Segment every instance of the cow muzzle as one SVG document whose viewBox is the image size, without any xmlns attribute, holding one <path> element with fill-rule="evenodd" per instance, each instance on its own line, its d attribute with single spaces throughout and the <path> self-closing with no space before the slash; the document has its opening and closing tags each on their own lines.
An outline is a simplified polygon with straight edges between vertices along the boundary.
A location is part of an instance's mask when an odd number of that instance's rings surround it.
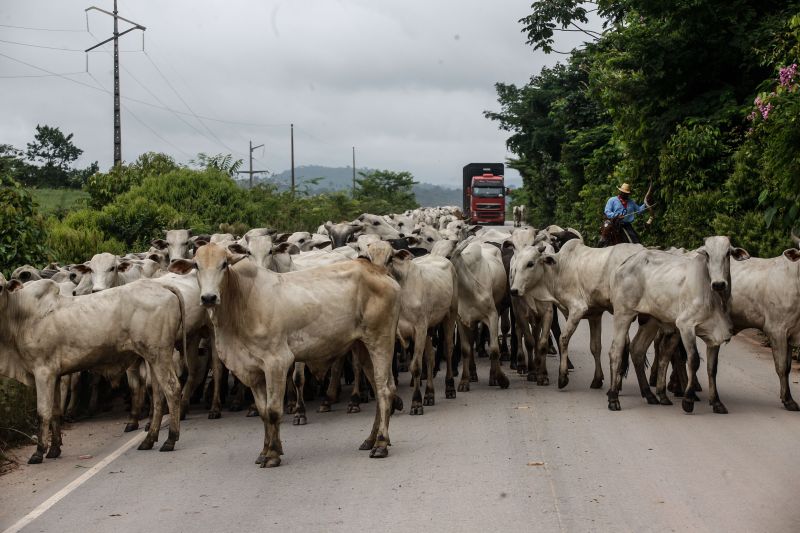
<svg viewBox="0 0 800 533">
<path fill-rule="evenodd" d="M 717 292 L 722 292 L 726 290 L 728 285 L 726 281 L 715 281 L 711 283 L 712 290 L 713 290 Z"/>
<path fill-rule="evenodd" d="M 201 295 L 201 304 L 206 307 L 210 307 L 218 304 L 219 300 L 218 296 L 215 294 L 205 294 Z"/>
<path fill-rule="evenodd" d="M 521 296 L 520 295 L 520 291 L 516 288 L 512 288 L 510 291 L 511 295 L 515 297 Z"/>
</svg>

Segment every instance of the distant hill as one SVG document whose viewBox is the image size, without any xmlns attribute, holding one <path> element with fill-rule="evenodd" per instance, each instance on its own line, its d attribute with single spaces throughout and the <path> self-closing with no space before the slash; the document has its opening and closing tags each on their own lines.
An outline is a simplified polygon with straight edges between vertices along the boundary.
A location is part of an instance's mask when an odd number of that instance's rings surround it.
<svg viewBox="0 0 800 533">
<path fill-rule="evenodd" d="M 309 192 L 313 194 L 343 190 L 350 190 L 352 186 L 352 167 L 328 167 L 313 165 L 308 165 L 295 168 L 296 184 L 297 188 L 307 187 Z M 413 190 L 420 206 L 461 205 L 461 188 L 451 188 L 425 183 L 418 183 Z M 275 184 L 282 190 L 288 189 L 291 184 L 291 170 L 286 170 L 264 179 L 256 178 L 256 183 L 262 182 Z M 374 169 L 360 168 L 356 172 L 370 172 Z"/>
</svg>

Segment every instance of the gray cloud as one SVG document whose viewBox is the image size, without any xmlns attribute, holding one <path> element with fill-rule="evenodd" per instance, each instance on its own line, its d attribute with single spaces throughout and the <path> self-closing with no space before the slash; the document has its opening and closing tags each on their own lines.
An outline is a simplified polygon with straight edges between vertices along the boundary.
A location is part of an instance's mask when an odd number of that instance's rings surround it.
<svg viewBox="0 0 800 533">
<path fill-rule="evenodd" d="M 267 146 L 256 154 L 257 166 L 279 171 L 289 167 L 289 123 L 295 123 L 297 164 L 349 165 L 351 146 L 356 146 L 358 166 L 408 170 L 423 181 L 458 186 L 460 169 L 468 161 L 505 159 L 504 134 L 482 116 L 484 109 L 497 109 L 494 82 L 524 83 L 545 64 L 553 64 L 559 57 L 536 54 L 525 43 L 518 19 L 530 12 L 529 3 L 507 0 L 410 0 L 402 2 L 366 0 L 219 1 L 203 0 L 120 0 L 120 14 L 146 26 L 145 53 L 141 52 L 141 36 L 134 32 L 122 38 L 122 96 L 185 113 L 179 114 L 123 99 L 123 157 L 130 161 L 145 150 L 164 151 L 185 162 L 199 151 L 214 153 L 233 151 L 237 157 L 246 157 L 248 139 Z M 112 161 L 112 96 L 56 77 L 2 78 L 0 141 L 22 147 L 31 140 L 36 123 L 55 125 L 75 134 L 76 144 L 85 150 L 83 162 L 98 160 L 104 169 Z M 0 27 L 0 39 L 40 45 L 81 49 L 97 42 L 85 29 L 84 9 L 92 0 L 5 0 L 0 11 L 0 24 L 77 30 L 73 32 L 46 32 Z M 84 53 L 26 47 L 0 42 L 0 53 L 57 73 L 84 71 Z M 73 81 L 112 88 L 111 56 L 107 51 L 89 54 L 89 72 L 70 76 Z M 43 73 L 0 56 L 0 76 L 38 75 Z M 91 32 L 101 40 L 111 34 L 111 18 L 95 13 L 89 16 Z M 558 45 L 562 49 L 579 44 L 580 37 L 572 34 Z M 196 119 L 191 113 L 237 123 Z M 100 8 L 110 9 L 110 0 L 95 0 Z"/>
</svg>

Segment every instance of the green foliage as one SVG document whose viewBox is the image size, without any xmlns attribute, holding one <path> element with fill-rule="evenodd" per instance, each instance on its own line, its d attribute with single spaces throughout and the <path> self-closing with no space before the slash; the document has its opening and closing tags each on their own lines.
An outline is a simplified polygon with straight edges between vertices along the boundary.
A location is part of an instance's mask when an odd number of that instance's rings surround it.
<svg viewBox="0 0 800 533">
<path fill-rule="evenodd" d="M 96 162 L 91 164 L 88 168 L 81 170 L 71 169 L 72 165 L 84 151 L 72 143 L 73 134 L 66 135 L 57 127 L 37 125 L 33 142 L 27 144 L 26 156 L 28 160 L 37 164 L 17 179 L 28 185 L 33 185 L 43 187 L 81 187 L 89 175 L 97 171 L 98 167 Z"/>
<path fill-rule="evenodd" d="M 243 159 L 233 159 L 232 154 L 223 154 L 209 155 L 202 152 L 198 154 L 196 159 L 190 161 L 190 163 L 201 169 L 210 170 L 215 170 L 223 172 L 232 177 L 236 176 L 238 170 L 243 166 Z"/>
<path fill-rule="evenodd" d="M 89 177 L 83 187 L 90 196 L 89 205 L 95 209 L 99 209 L 111 202 L 119 195 L 130 190 L 133 186 L 141 184 L 145 177 L 164 174 L 180 168 L 173 158 L 165 154 L 148 152 L 139 156 L 133 164 L 114 167 L 107 173 L 96 173 Z"/>
<path fill-rule="evenodd" d="M 57 189 L 43 188 L 41 189 L 31 189 L 30 193 L 33 197 L 39 211 L 42 215 L 55 215 L 62 219 L 68 212 L 86 205 L 89 195 L 82 191 L 70 189 Z"/>
<path fill-rule="evenodd" d="M 565 63 L 544 69 L 524 86 L 496 84 L 500 111 L 484 113 L 510 134 L 506 143 L 514 155 L 508 164 L 521 172 L 533 224 L 541 226 L 555 222 L 576 227 L 592 241 L 597 234 L 604 204 L 621 182 L 631 183 L 638 201 L 652 181 L 657 205 L 655 223 L 640 232 L 647 244 L 694 246 L 702 237 L 723 230 L 762 254 L 777 254 L 788 244 L 788 229 L 800 219 L 800 83 L 790 67 L 800 59 L 800 2 L 769 0 L 696 0 L 677 2 L 654 2 L 647 0 L 546 0 L 532 4 L 531 14 L 520 21 L 531 45 L 548 53 L 556 48 L 558 31 L 579 31 L 593 9 L 604 19 L 604 34 L 587 35 L 585 48 L 573 51 Z M 757 95 L 756 110 L 751 104 Z"/>
<path fill-rule="evenodd" d="M 64 264 L 80 263 L 90 259 L 93 255 L 104 252 L 122 255 L 126 253 L 124 244 L 116 239 L 108 238 L 104 232 L 95 226 L 85 226 L 80 224 L 77 219 L 68 220 L 61 221 L 54 219 L 49 219 L 47 238 L 47 246 L 53 258 Z"/>
<path fill-rule="evenodd" d="M 0 175 L 0 227 L 3 231 L 0 235 L 0 269 L 7 277 L 14 268 L 24 264 L 41 264 L 47 260 L 47 251 L 45 245 L 45 233 L 44 222 L 41 217 L 36 211 L 34 202 L 30 194 L 17 182 Z"/>
<path fill-rule="evenodd" d="M 0 476 L 2 472 L 3 462 L 6 458 L 4 452 L 10 446 L 21 443 L 31 443 L 31 437 L 35 434 L 37 425 L 36 404 L 36 396 L 34 387 L 28 387 L 10 379 L 0 377 Z"/>
<path fill-rule="evenodd" d="M 414 181 L 413 175 L 408 172 L 395 172 L 387 170 L 376 170 L 368 173 L 360 172 L 361 179 L 356 179 L 356 199 L 360 201 L 365 212 L 378 213 L 401 212 L 419 207 L 412 189 L 418 182 Z"/>
</svg>

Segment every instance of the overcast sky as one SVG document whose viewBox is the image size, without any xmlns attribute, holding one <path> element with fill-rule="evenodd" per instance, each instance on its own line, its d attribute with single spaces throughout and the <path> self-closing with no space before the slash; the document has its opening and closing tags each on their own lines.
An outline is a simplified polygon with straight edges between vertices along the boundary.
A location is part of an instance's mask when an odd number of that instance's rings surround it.
<svg viewBox="0 0 800 533">
<path fill-rule="evenodd" d="M 561 56 L 536 53 L 526 43 L 518 20 L 530 12 L 530 1 L 492 0 L 227 0 L 119 0 L 120 15 L 146 26 L 143 53 L 141 32 L 134 31 L 121 38 L 122 142 L 124 160 L 131 161 L 147 150 L 166 152 L 185 163 L 199 152 L 228 153 L 246 159 L 248 140 L 267 146 L 256 151 L 256 168 L 279 172 L 290 167 L 289 124 L 295 123 L 296 165 L 350 166 L 352 145 L 356 147 L 356 166 L 411 171 L 418 180 L 459 187 L 461 166 L 474 161 L 505 161 L 505 134 L 481 115 L 485 109 L 496 109 L 495 81 L 523 84 L 544 65 L 554 64 Z M 74 50 L 66 51 L 0 42 L 0 141 L 22 148 L 32 139 L 36 124 L 49 124 L 75 134 L 74 143 L 85 151 L 82 163 L 98 160 L 103 170 L 113 161 L 113 103 L 110 91 L 113 84 L 111 44 L 88 55 L 88 74 L 83 50 L 112 34 L 112 18 L 95 11 L 89 14 L 89 34 L 84 9 L 91 4 L 111 11 L 112 0 L 1 0 L 0 9 L 0 40 Z M 67 77 L 84 85 L 54 77 L 10 58 L 56 73 L 76 73 Z M 560 50 L 579 44 L 578 36 L 558 40 Z M 73 31 L 46 31 L 12 28 L 8 25 Z"/>
</svg>

